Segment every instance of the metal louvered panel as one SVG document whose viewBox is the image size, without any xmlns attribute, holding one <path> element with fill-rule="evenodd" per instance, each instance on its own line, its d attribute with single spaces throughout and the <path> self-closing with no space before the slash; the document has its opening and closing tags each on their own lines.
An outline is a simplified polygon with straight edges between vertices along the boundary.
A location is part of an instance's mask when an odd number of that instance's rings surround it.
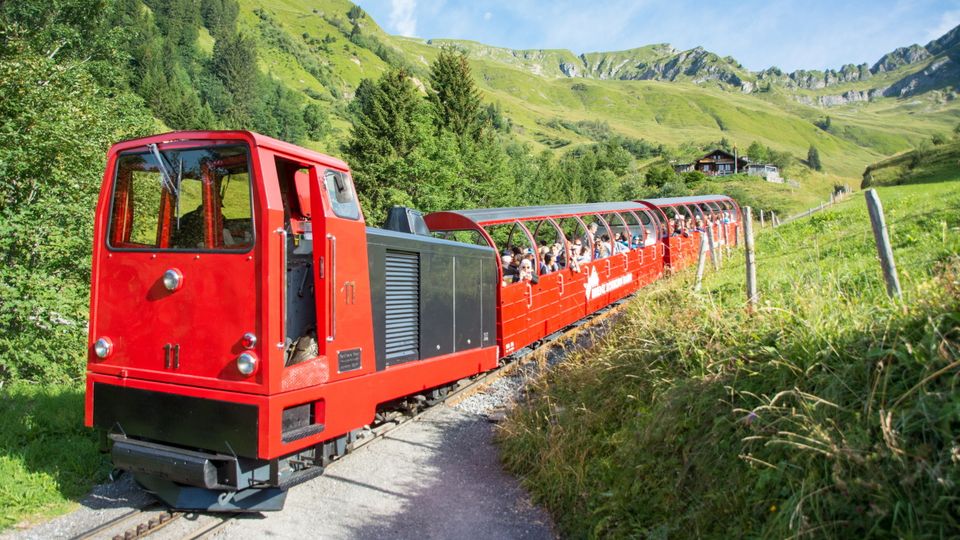
<svg viewBox="0 0 960 540">
<path fill-rule="evenodd" d="M 420 300 L 420 261 L 418 253 L 387 250 L 385 260 L 385 332 L 384 336 L 385 356 L 388 365 L 418 358 L 419 354 Z"/>
</svg>

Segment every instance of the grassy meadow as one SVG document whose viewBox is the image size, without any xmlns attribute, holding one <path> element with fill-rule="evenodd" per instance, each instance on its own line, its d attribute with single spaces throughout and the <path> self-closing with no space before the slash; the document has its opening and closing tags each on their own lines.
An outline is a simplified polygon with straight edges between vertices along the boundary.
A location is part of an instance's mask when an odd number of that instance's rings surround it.
<svg viewBox="0 0 960 540">
<path fill-rule="evenodd" d="M 96 433 L 83 426 L 84 389 L 82 383 L 63 385 L 42 385 L 20 382 L 4 385 L 0 393 L 0 530 L 15 526 L 26 526 L 45 518 L 72 510 L 93 485 L 106 479 L 111 467 L 105 454 L 101 454 Z"/>
<path fill-rule="evenodd" d="M 957 494 L 960 480 L 960 398 L 957 394 L 960 338 L 960 180 L 880 189 L 904 292 L 902 303 L 886 297 L 863 196 L 856 196 L 824 212 L 776 229 L 757 230 L 759 309 L 752 315 L 745 310 L 743 252 L 737 249 L 719 272 L 708 271 L 702 292 L 693 294 L 691 270 L 642 290 L 599 346 L 580 352 L 545 375 L 499 429 L 504 462 L 554 517 L 563 536 L 575 538 L 612 537 L 797 538 L 946 538 L 960 534 Z"/>
</svg>

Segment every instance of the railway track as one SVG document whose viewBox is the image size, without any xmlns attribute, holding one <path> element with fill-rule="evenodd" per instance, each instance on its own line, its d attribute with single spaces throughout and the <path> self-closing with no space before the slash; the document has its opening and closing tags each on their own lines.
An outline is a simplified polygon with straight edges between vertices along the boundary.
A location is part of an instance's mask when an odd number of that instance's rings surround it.
<svg viewBox="0 0 960 540">
<path fill-rule="evenodd" d="M 377 415 L 379 421 L 364 429 L 339 459 L 385 436 L 394 430 L 420 417 L 433 408 L 442 405 L 453 406 L 470 396 L 483 390 L 495 381 L 512 373 L 519 368 L 539 358 L 541 353 L 574 339 L 587 330 L 594 328 L 622 311 L 622 306 L 634 296 L 630 295 L 549 336 L 542 341 L 519 351 L 506 359 L 498 368 L 469 379 L 464 379 L 446 388 L 436 396 L 417 396 L 406 403 L 406 407 Z M 159 504 L 155 504 L 128 512 L 74 537 L 70 540 L 133 540 L 145 538 L 166 531 L 162 536 L 173 539 L 194 540 L 211 537 L 243 514 L 205 514 L 170 510 Z M 193 522 L 185 527 L 167 527 L 175 523 Z"/>
</svg>

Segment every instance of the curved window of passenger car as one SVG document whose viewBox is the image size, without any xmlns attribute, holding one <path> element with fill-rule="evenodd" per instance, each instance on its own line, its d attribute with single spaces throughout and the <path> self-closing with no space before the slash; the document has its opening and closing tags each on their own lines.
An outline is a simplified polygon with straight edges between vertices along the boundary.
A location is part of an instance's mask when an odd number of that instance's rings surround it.
<svg viewBox="0 0 960 540">
<path fill-rule="evenodd" d="M 220 145 L 163 150 L 152 144 L 147 149 L 121 153 L 117 161 L 108 232 L 109 248 L 123 250 L 245 251 L 253 246 L 254 236 L 251 181 L 248 149 L 246 145 Z"/>
</svg>

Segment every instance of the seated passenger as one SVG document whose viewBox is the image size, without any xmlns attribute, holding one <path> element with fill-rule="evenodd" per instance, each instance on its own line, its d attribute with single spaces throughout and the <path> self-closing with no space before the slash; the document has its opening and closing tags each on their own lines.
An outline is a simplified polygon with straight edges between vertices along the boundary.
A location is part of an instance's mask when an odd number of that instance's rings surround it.
<svg viewBox="0 0 960 540">
<path fill-rule="evenodd" d="M 519 267 L 514 263 L 515 259 L 510 255 L 502 255 L 501 262 L 503 269 L 503 281 L 502 285 L 504 286 L 518 281 L 519 273 Z"/>
<path fill-rule="evenodd" d="M 540 266 L 540 275 L 544 275 L 553 272 L 559 271 L 559 265 L 555 261 L 553 253 L 547 252 L 543 258 L 543 261 Z"/>
<path fill-rule="evenodd" d="M 539 283 L 539 277 L 533 270 L 533 263 L 529 260 L 524 259 L 520 264 L 519 269 L 519 282 L 526 281 L 535 284 Z"/>
<path fill-rule="evenodd" d="M 628 240 L 626 233 L 620 233 L 617 237 L 616 242 L 614 246 L 614 253 L 623 253 L 631 249 L 630 243 Z"/>
<path fill-rule="evenodd" d="M 583 263 L 590 262 L 591 260 L 590 250 L 588 245 L 579 245 L 579 254 L 577 260 L 579 263 Z"/>
<path fill-rule="evenodd" d="M 604 233 L 601 237 L 601 240 L 598 245 L 598 254 L 599 258 L 604 258 L 609 257 L 612 253 L 612 247 L 609 235 Z"/>
</svg>

